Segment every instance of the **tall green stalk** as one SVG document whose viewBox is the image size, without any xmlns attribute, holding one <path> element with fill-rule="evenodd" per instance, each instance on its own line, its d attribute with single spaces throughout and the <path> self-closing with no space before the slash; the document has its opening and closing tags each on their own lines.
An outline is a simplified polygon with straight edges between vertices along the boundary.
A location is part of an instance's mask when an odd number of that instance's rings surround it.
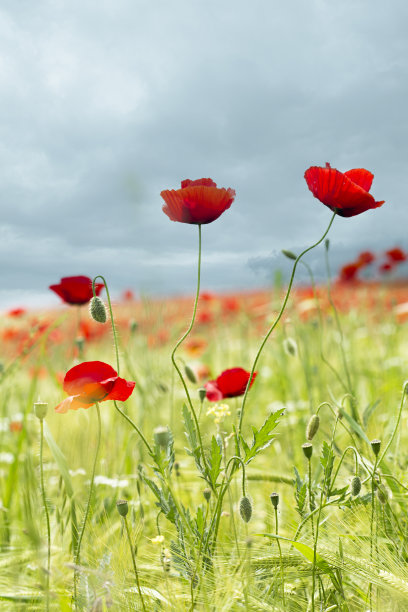
<svg viewBox="0 0 408 612">
<path fill-rule="evenodd" d="M 253 376 L 254 372 L 263 349 L 270 336 L 279 322 L 286 307 L 292 287 L 298 263 L 304 255 L 319 245 L 327 235 L 333 223 L 336 213 L 334 212 L 327 228 L 322 237 L 314 244 L 303 251 L 301 253 L 295 260 L 286 294 L 279 313 L 275 320 L 269 329 L 262 342 L 257 352 L 255 359 L 253 363 L 248 381 L 241 405 L 240 416 L 238 431 L 238 439 L 241 434 L 246 400 Z"/>
</svg>

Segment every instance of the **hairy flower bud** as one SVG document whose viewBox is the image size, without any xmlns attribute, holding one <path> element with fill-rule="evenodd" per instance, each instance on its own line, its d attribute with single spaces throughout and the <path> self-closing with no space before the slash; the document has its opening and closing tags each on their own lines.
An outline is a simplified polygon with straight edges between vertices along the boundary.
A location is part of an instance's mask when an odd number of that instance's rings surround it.
<svg viewBox="0 0 408 612">
<path fill-rule="evenodd" d="M 306 437 L 309 441 L 313 439 L 319 428 L 320 423 L 320 419 L 318 415 L 317 414 L 313 414 L 310 419 L 307 426 L 306 431 Z"/>
<path fill-rule="evenodd" d="M 101 298 L 97 296 L 95 296 L 91 299 L 89 309 L 91 317 L 97 322 L 101 323 L 105 323 L 107 319 L 107 314 L 105 305 Z"/>
<path fill-rule="evenodd" d="M 297 256 L 291 251 L 284 249 L 281 250 L 281 251 L 283 255 L 289 259 L 294 260 L 298 259 L 297 258 Z"/>
<path fill-rule="evenodd" d="M 361 480 L 359 476 L 355 476 L 352 478 L 351 485 L 351 493 L 353 497 L 357 496 L 360 493 L 362 485 Z"/>
<path fill-rule="evenodd" d="M 187 377 L 193 384 L 197 384 L 197 380 L 194 372 L 190 366 L 189 365 L 185 365 L 184 370 Z"/>
<path fill-rule="evenodd" d="M 240 514 L 242 519 L 247 523 L 250 521 L 252 514 L 252 506 L 251 502 L 248 497 L 244 496 L 240 499 L 239 508 Z"/>
<path fill-rule="evenodd" d="M 297 355 L 297 345 L 295 341 L 291 338 L 286 338 L 283 343 L 283 346 L 285 351 L 288 355 L 295 356 Z"/>
</svg>

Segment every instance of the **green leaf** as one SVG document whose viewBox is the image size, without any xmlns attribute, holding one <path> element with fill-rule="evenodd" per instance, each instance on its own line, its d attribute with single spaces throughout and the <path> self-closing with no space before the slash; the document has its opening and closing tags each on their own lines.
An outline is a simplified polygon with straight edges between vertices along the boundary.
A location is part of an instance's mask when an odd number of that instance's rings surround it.
<svg viewBox="0 0 408 612">
<path fill-rule="evenodd" d="M 245 453 L 244 462 L 248 463 L 262 450 L 268 447 L 272 442 L 274 438 L 271 434 L 278 424 L 278 418 L 285 414 L 283 409 L 270 414 L 269 416 L 259 430 L 253 427 L 253 440 L 251 446 L 248 446 L 241 435 L 240 438 Z"/>
<path fill-rule="evenodd" d="M 314 550 L 306 544 L 280 536 L 273 534 L 256 534 L 263 536 L 286 541 L 288 542 L 304 556 L 309 562 L 313 564 L 314 560 Z M 332 567 L 317 551 L 316 553 L 316 560 L 315 564 L 318 569 L 323 573 L 329 575 L 332 581 L 335 588 L 341 592 L 341 589 Z"/>
<path fill-rule="evenodd" d="M 347 413 L 342 407 L 338 407 L 341 414 L 348 422 L 353 430 L 357 435 L 363 439 L 370 445 L 370 441 L 365 433 L 361 427 L 355 420 L 352 416 Z"/>
<path fill-rule="evenodd" d="M 326 441 L 323 441 L 322 452 L 321 451 L 320 462 L 324 471 L 324 478 L 325 482 L 326 490 L 330 490 L 331 475 L 332 473 L 334 461 L 334 456 L 331 448 Z"/>
<path fill-rule="evenodd" d="M 183 408 L 183 415 L 187 439 L 189 443 L 189 449 L 187 449 L 188 454 L 194 457 L 195 462 L 199 470 L 203 474 L 204 472 L 203 467 L 201 463 L 201 450 L 199 446 L 197 433 L 196 429 L 195 424 L 191 415 L 190 411 L 184 403 Z"/>
<path fill-rule="evenodd" d="M 222 454 L 219 446 L 216 440 L 215 436 L 213 436 L 211 442 L 211 454 L 208 461 L 210 470 L 209 471 L 209 476 L 212 483 L 215 488 L 217 478 L 221 470 L 221 466 Z"/>
</svg>

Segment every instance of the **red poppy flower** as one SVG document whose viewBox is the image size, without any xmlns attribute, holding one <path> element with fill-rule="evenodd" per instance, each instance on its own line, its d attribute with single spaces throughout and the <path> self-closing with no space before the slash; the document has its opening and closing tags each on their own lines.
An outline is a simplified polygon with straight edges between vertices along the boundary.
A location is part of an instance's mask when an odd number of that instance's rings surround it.
<svg viewBox="0 0 408 612">
<path fill-rule="evenodd" d="M 89 277 L 83 276 L 75 276 L 62 278 L 58 285 L 51 285 L 49 288 L 62 298 L 63 301 L 69 304 L 76 305 L 80 305 L 88 303 L 93 296 L 92 287 L 92 281 Z M 95 292 L 98 297 L 104 287 L 104 283 L 95 283 Z"/>
<path fill-rule="evenodd" d="M 12 317 L 20 317 L 27 313 L 26 309 L 19 307 L 21 308 L 16 308 L 12 309 L 7 312 L 7 316 Z"/>
<path fill-rule="evenodd" d="M 364 251 L 359 254 L 357 261 L 357 263 L 360 267 L 364 267 L 370 265 L 375 259 L 375 255 L 370 251 Z"/>
<path fill-rule="evenodd" d="M 109 400 L 126 401 L 133 391 L 136 382 L 129 382 L 122 378 L 118 377 L 117 372 L 109 365 L 100 361 L 91 361 L 89 362 L 84 362 L 70 369 L 66 374 L 63 383 L 63 390 L 71 395 L 56 407 L 55 411 L 59 413 L 66 413 L 69 409 L 76 410 L 80 408 L 88 408 L 97 402 Z"/>
<path fill-rule="evenodd" d="M 204 178 L 192 181 L 188 179 L 181 182 L 181 189 L 175 190 L 165 190 L 160 193 L 166 204 L 163 207 L 163 211 L 171 220 L 191 224 L 206 224 L 215 220 L 227 209 L 231 206 L 236 194 L 233 189 L 218 188 L 215 182 L 208 178 Z"/>
<path fill-rule="evenodd" d="M 405 262 L 408 258 L 408 256 L 401 248 L 397 247 L 388 251 L 387 250 L 386 255 L 390 261 L 397 263 Z"/>
<path fill-rule="evenodd" d="M 382 264 L 381 264 L 378 269 L 381 274 L 387 274 L 391 272 L 394 268 L 395 267 L 395 263 L 391 262 L 386 262 Z"/>
<path fill-rule="evenodd" d="M 224 398 L 241 396 L 245 393 L 246 387 L 251 373 L 241 368 L 233 368 L 223 371 L 221 374 L 216 380 L 209 381 L 203 386 L 206 388 L 207 392 L 206 396 L 209 401 L 220 401 Z M 250 385 L 251 387 L 258 373 L 254 372 Z"/>
<path fill-rule="evenodd" d="M 358 263 L 352 263 L 344 265 L 340 270 L 339 282 L 353 282 L 357 280 L 357 275 L 360 267 Z"/>
<path fill-rule="evenodd" d="M 331 167 L 327 162 L 325 167 L 321 167 L 313 166 L 306 170 L 304 177 L 310 190 L 317 199 L 339 215 L 345 217 L 350 217 L 381 206 L 385 201 L 376 201 L 369 192 L 374 176 L 371 172 L 363 168 L 353 169 L 343 173 Z"/>
</svg>

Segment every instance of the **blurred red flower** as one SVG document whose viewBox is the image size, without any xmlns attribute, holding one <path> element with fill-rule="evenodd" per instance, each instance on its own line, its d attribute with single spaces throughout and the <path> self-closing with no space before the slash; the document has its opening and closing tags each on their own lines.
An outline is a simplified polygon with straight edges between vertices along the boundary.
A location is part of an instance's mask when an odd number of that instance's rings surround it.
<svg viewBox="0 0 408 612">
<path fill-rule="evenodd" d="M 364 251 L 359 254 L 359 255 L 357 259 L 357 263 L 360 267 L 364 267 L 370 265 L 375 259 L 375 255 L 370 251 Z"/>
<path fill-rule="evenodd" d="M 191 224 L 208 224 L 215 220 L 227 209 L 231 206 L 236 194 L 233 189 L 217 188 L 216 183 L 209 178 L 204 178 L 192 181 L 188 179 L 181 181 L 181 189 L 175 190 L 164 190 L 160 194 L 164 201 L 163 211 L 171 220 Z"/>
<path fill-rule="evenodd" d="M 400 263 L 405 261 L 408 259 L 408 255 L 401 248 L 397 247 L 390 250 L 386 251 L 386 255 L 391 262 Z"/>
<path fill-rule="evenodd" d="M 206 396 L 209 401 L 220 401 L 223 399 L 230 397 L 236 397 L 244 394 L 251 373 L 241 368 L 233 368 L 223 371 L 221 374 L 216 380 L 209 381 L 203 386 L 206 388 L 207 392 Z M 250 385 L 251 388 L 258 372 L 254 372 Z"/>
<path fill-rule="evenodd" d="M 381 206 L 385 201 L 376 201 L 369 192 L 374 176 L 371 172 L 363 168 L 353 169 L 343 173 L 331 167 L 327 162 L 325 167 L 311 166 L 304 174 L 308 187 L 315 197 L 339 215 L 345 217 L 350 217 Z"/>
<path fill-rule="evenodd" d="M 59 284 L 49 286 L 49 288 L 62 298 L 62 300 L 68 304 L 77 305 L 87 304 L 93 296 L 92 287 L 92 281 L 89 277 L 83 276 L 74 276 L 72 277 L 68 277 L 62 278 Z M 104 283 L 95 283 L 95 292 L 98 297 L 104 287 Z"/>
<path fill-rule="evenodd" d="M 117 372 L 109 365 L 100 361 L 92 361 L 88 362 L 84 362 L 72 368 L 66 373 L 63 383 L 63 390 L 71 395 L 56 407 L 55 411 L 59 413 L 66 413 L 69 409 L 76 410 L 80 408 L 88 408 L 97 402 L 109 400 L 116 400 L 123 401 L 127 400 L 133 391 L 136 382 L 129 382 L 122 378 L 118 377 Z"/>
<path fill-rule="evenodd" d="M 357 275 L 360 267 L 358 263 L 351 263 L 343 266 L 340 270 L 339 278 L 339 282 L 353 282 L 357 280 Z"/>
<path fill-rule="evenodd" d="M 391 272 L 395 266 L 395 263 L 391 262 L 386 262 L 382 264 L 381 264 L 378 269 L 381 274 L 387 274 Z"/>
<path fill-rule="evenodd" d="M 24 315 L 28 311 L 24 308 L 19 307 L 21 308 L 16 308 L 12 309 L 7 312 L 7 316 L 12 317 L 20 317 Z"/>
</svg>

